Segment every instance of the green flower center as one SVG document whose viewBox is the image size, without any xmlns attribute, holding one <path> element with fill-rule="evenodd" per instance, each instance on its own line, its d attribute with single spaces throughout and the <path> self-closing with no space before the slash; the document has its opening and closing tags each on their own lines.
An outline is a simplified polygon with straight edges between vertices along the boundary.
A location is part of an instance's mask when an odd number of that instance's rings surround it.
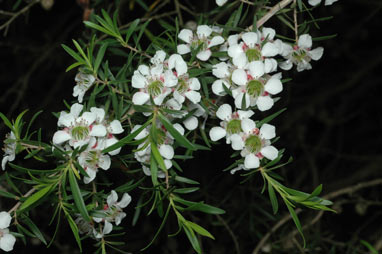
<svg viewBox="0 0 382 254">
<path fill-rule="evenodd" d="M 166 139 L 166 135 L 165 131 L 161 129 L 157 129 L 157 145 L 160 145 L 164 143 Z"/>
<path fill-rule="evenodd" d="M 183 93 L 187 91 L 189 87 L 188 86 L 187 82 L 182 79 L 180 79 L 179 78 L 178 83 L 177 91 L 182 94 Z"/>
<path fill-rule="evenodd" d="M 160 95 L 163 87 L 164 87 L 162 82 L 158 80 L 156 80 L 152 82 L 148 85 L 148 93 L 152 96 L 154 97 Z"/>
<path fill-rule="evenodd" d="M 207 45 L 205 41 L 201 39 L 197 39 L 199 40 L 194 40 L 192 41 L 190 47 L 191 45 L 191 48 L 195 50 L 199 48 L 201 50 L 205 50 L 207 47 Z"/>
<path fill-rule="evenodd" d="M 297 62 L 302 62 L 304 60 L 308 62 L 310 61 L 310 57 L 307 55 L 305 50 L 300 50 L 302 49 L 298 50 L 294 52 L 293 52 L 292 56 L 294 57 Z"/>
<path fill-rule="evenodd" d="M 227 132 L 231 134 L 238 133 L 240 133 L 242 131 L 241 126 L 241 120 L 237 119 L 234 119 L 230 120 L 227 124 Z"/>
<path fill-rule="evenodd" d="M 96 165 L 98 163 L 99 157 L 98 152 L 94 151 L 89 151 L 88 154 L 88 158 L 87 156 L 86 162 L 91 165 Z"/>
<path fill-rule="evenodd" d="M 77 126 L 73 128 L 71 132 L 72 137 L 73 137 L 77 140 L 82 140 L 86 138 L 89 134 L 89 128 L 86 126 Z"/>
<path fill-rule="evenodd" d="M 245 53 L 249 62 L 261 60 L 261 52 L 259 50 L 251 48 L 252 49 L 247 49 Z"/>
<path fill-rule="evenodd" d="M 247 85 L 247 90 L 248 94 L 254 97 L 256 97 L 262 94 L 264 89 L 264 85 L 260 81 L 256 80 L 251 80 Z"/>
<path fill-rule="evenodd" d="M 262 144 L 261 139 L 256 135 L 252 135 L 246 139 L 245 144 L 246 148 L 252 153 L 257 153 L 261 150 Z"/>
</svg>

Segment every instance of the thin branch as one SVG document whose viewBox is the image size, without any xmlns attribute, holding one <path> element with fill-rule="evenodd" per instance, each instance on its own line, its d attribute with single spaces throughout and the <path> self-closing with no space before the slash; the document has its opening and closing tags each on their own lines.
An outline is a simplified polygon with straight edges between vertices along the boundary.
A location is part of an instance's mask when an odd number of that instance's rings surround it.
<svg viewBox="0 0 382 254">
<path fill-rule="evenodd" d="M 279 11 L 281 10 L 290 4 L 293 0 L 283 0 L 281 1 L 269 10 L 269 12 L 264 15 L 257 23 L 257 28 L 261 27 L 264 23 L 265 23 L 273 16 Z M 252 25 L 247 28 L 247 31 L 251 31 L 253 28 L 253 26 Z"/>
<path fill-rule="evenodd" d="M 294 25 L 295 39 L 297 45 L 298 39 L 298 28 L 297 13 L 297 9 L 296 0 L 293 0 L 294 10 Z"/>
<path fill-rule="evenodd" d="M 230 235 L 234 243 L 236 252 L 238 254 L 240 254 L 240 249 L 239 244 L 237 238 L 229 226 L 226 222 L 221 216 L 217 214 L 216 216 L 218 219 L 223 225 L 226 229 Z"/>
<path fill-rule="evenodd" d="M 23 203 L 20 201 L 14 205 L 8 212 L 9 214 L 13 212 L 19 208 L 19 206 Z M 32 188 L 28 191 L 28 192 L 23 195 L 24 198 L 28 197 L 33 194 L 36 190 L 34 187 Z"/>
<path fill-rule="evenodd" d="M 13 13 L 11 18 L 3 24 L 0 26 L 0 30 L 5 29 L 4 33 L 4 37 L 7 33 L 9 25 L 17 18 L 17 17 L 26 12 L 33 6 L 37 3 L 41 1 L 39 0 L 34 0 L 22 9 L 19 11 L 15 13 Z M 4 11 L 2 11 L 5 14 L 10 15 L 12 14 Z"/>
<path fill-rule="evenodd" d="M 323 196 L 322 198 L 325 199 L 332 199 L 345 194 L 350 194 L 358 191 L 365 188 L 371 187 L 382 184 L 382 178 L 378 178 L 380 179 L 377 179 L 365 182 L 362 182 L 354 186 L 352 186 L 337 190 L 328 194 Z M 252 254 L 258 254 L 263 245 L 264 245 L 272 234 L 278 230 L 278 229 L 292 218 L 289 213 L 287 214 L 275 225 L 271 228 L 271 230 L 266 233 L 266 235 L 262 238 L 253 251 Z M 297 215 L 303 211 L 303 210 L 299 208 L 295 211 Z M 316 223 L 321 216 L 317 215 L 314 221 Z"/>
</svg>

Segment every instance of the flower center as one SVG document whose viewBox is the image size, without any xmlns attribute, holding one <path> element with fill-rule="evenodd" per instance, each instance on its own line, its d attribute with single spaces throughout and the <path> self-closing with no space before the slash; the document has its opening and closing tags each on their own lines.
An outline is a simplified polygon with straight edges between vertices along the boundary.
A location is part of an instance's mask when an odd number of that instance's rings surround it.
<svg viewBox="0 0 382 254">
<path fill-rule="evenodd" d="M 301 49 L 294 51 L 292 55 L 297 62 L 301 62 L 304 61 L 309 62 L 311 60 L 309 56 L 307 54 L 305 50 Z"/>
<path fill-rule="evenodd" d="M 231 134 L 238 133 L 240 133 L 242 131 L 241 126 L 241 120 L 239 119 L 234 119 L 230 120 L 227 124 L 227 132 Z"/>
<path fill-rule="evenodd" d="M 154 97 L 160 95 L 162 91 L 163 86 L 164 87 L 162 82 L 158 80 L 156 80 L 152 82 L 148 85 L 148 93 L 152 96 Z"/>
<path fill-rule="evenodd" d="M 194 40 L 192 41 L 190 47 L 191 45 L 191 48 L 195 50 L 199 48 L 199 50 L 205 50 L 207 48 L 207 44 L 205 40 L 201 39 L 196 39 L 198 40 Z"/>
<path fill-rule="evenodd" d="M 248 82 L 247 86 L 247 90 L 248 94 L 254 97 L 256 97 L 262 94 L 264 89 L 264 87 L 263 83 L 258 80 L 252 80 Z"/>
<path fill-rule="evenodd" d="M 245 53 L 249 62 L 261 60 L 261 53 L 258 49 L 250 48 L 248 49 L 247 49 Z"/>
<path fill-rule="evenodd" d="M 183 93 L 187 91 L 188 90 L 188 86 L 187 82 L 182 79 L 179 79 L 178 82 L 178 86 L 176 90 L 180 93 L 182 94 Z"/>
<path fill-rule="evenodd" d="M 82 140 L 86 138 L 89 134 L 89 128 L 86 126 L 77 126 L 72 129 L 71 134 L 76 140 Z"/>
<path fill-rule="evenodd" d="M 246 148 L 252 153 L 258 153 L 260 150 L 262 146 L 262 142 L 260 138 L 256 135 L 251 135 L 246 139 L 245 144 Z"/>
<path fill-rule="evenodd" d="M 89 151 L 88 154 L 86 161 L 88 164 L 96 166 L 95 165 L 98 163 L 99 159 L 99 153 L 96 151 Z"/>
</svg>

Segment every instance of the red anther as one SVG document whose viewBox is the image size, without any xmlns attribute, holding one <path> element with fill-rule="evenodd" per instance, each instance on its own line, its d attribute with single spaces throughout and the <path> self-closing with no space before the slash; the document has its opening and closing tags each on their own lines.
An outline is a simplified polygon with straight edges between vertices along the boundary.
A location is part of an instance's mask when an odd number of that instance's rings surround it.
<svg viewBox="0 0 382 254">
<path fill-rule="evenodd" d="M 247 80 L 253 80 L 253 77 L 249 74 L 247 74 Z"/>
<path fill-rule="evenodd" d="M 113 134 L 109 133 L 108 132 L 107 138 L 110 139 L 114 137 Z"/>
<path fill-rule="evenodd" d="M 98 141 L 96 141 L 96 143 L 90 148 L 95 149 L 97 147 L 98 143 Z"/>
<path fill-rule="evenodd" d="M 87 171 L 87 166 L 86 167 L 85 165 L 84 170 Z"/>
<path fill-rule="evenodd" d="M 217 102 L 215 101 L 217 100 L 213 99 L 210 101 L 214 104 Z"/>
<path fill-rule="evenodd" d="M 256 135 L 260 134 L 259 133 L 259 129 L 258 128 L 254 128 L 252 132 Z"/>
<path fill-rule="evenodd" d="M 264 96 L 268 96 L 270 94 L 268 92 L 264 91 L 265 92 L 261 95 Z"/>
<path fill-rule="evenodd" d="M 178 75 L 176 71 L 173 71 L 173 73 L 177 78 L 178 76 Z"/>
<path fill-rule="evenodd" d="M 90 131 L 92 131 L 93 125 L 90 125 L 89 128 Z"/>
<path fill-rule="evenodd" d="M 162 74 L 160 77 L 160 81 L 163 82 L 164 82 L 164 78 Z"/>
<path fill-rule="evenodd" d="M 298 45 L 294 45 L 293 48 L 294 50 L 298 50 L 299 48 L 299 46 Z"/>
<path fill-rule="evenodd" d="M 171 91 L 174 92 L 175 90 L 175 88 L 171 88 Z"/>
<path fill-rule="evenodd" d="M 244 51 L 249 48 L 248 45 L 247 45 L 244 43 L 243 42 L 242 48 Z"/>
<path fill-rule="evenodd" d="M 264 41 L 266 39 L 263 37 L 261 37 L 261 41 Z"/>
<path fill-rule="evenodd" d="M 244 87 L 241 91 L 242 93 L 246 93 L 246 89 Z"/>
<path fill-rule="evenodd" d="M 257 153 L 256 155 L 254 155 L 260 159 L 264 158 L 264 157 L 261 153 L 261 152 Z"/>
<path fill-rule="evenodd" d="M 106 204 L 104 204 L 103 210 L 108 210 L 109 206 Z"/>
<path fill-rule="evenodd" d="M 162 124 L 161 129 L 166 132 L 167 130 Z"/>
</svg>

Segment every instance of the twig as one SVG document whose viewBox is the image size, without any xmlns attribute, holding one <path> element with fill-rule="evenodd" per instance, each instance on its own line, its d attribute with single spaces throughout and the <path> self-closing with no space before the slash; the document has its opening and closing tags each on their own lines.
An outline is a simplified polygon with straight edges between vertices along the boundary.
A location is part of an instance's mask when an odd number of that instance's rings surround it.
<svg viewBox="0 0 382 254">
<path fill-rule="evenodd" d="M 362 182 L 354 186 L 344 188 L 330 193 L 322 197 L 324 199 L 332 199 L 342 195 L 351 193 L 356 192 L 361 189 L 371 187 L 382 184 L 382 178 L 378 178 L 380 179 L 377 179 L 365 182 Z M 264 245 L 271 235 L 292 218 L 289 213 L 287 214 L 275 225 L 272 227 L 270 231 L 268 231 L 266 235 L 262 238 L 253 251 L 252 254 L 258 254 L 262 246 Z M 299 208 L 295 210 L 296 214 L 297 215 L 303 211 L 303 210 Z M 321 217 L 321 216 L 316 215 L 315 222 Z M 311 223 L 312 226 L 315 223 Z"/>
<path fill-rule="evenodd" d="M 298 26 L 297 15 L 297 11 L 296 0 L 293 0 L 294 10 L 294 25 L 295 39 L 297 45 L 298 39 Z"/>
<path fill-rule="evenodd" d="M 0 30 L 4 29 L 5 27 L 4 35 L 4 37 L 7 33 L 9 25 L 20 15 L 26 12 L 34 5 L 39 2 L 41 1 L 39 0 L 34 0 L 22 9 L 19 11 L 15 13 L 13 13 L 11 18 L 3 24 L 0 26 Z M 12 14 L 2 11 L 3 12 L 7 14 L 7 15 L 11 15 Z"/>
<path fill-rule="evenodd" d="M 294 0 L 283 0 L 269 10 L 257 23 L 257 28 L 261 27 L 264 23 L 265 23 L 273 16 L 279 11 L 284 8 L 292 2 Z M 253 26 L 252 25 L 247 28 L 247 31 L 251 31 L 253 28 Z"/>
<path fill-rule="evenodd" d="M 240 249 L 238 241 L 235 235 L 229 226 L 226 222 L 221 216 L 217 214 L 216 216 L 218 219 L 223 225 L 226 229 L 230 235 L 234 243 L 236 252 L 238 254 L 240 254 Z"/>
<path fill-rule="evenodd" d="M 9 214 L 13 212 L 18 209 L 18 208 L 22 203 L 20 200 L 17 204 L 16 202 L 16 206 L 15 204 L 8 212 Z M 36 191 L 36 190 L 33 186 L 28 192 L 23 195 L 24 198 L 28 197 Z"/>
</svg>

